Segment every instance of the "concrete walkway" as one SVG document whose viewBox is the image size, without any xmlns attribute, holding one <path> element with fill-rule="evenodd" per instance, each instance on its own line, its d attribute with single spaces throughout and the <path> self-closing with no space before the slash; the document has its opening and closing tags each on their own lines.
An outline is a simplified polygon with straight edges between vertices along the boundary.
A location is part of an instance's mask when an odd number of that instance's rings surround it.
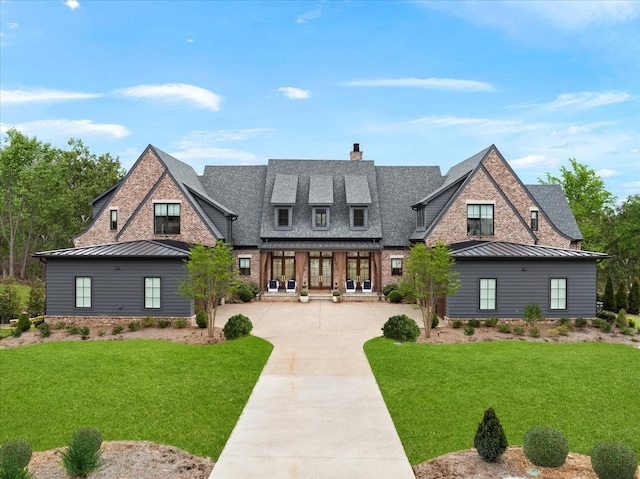
<svg viewBox="0 0 640 479">
<path fill-rule="evenodd" d="M 382 303 L 333 303 L 329 301 L 311 301 L 307 304 L 258 302 L 238 305 L 226 305 L 219 310 L 220 326 L 233 314 L 241 313 L 249 316 L 254 325 L 253 334 L 272 342 L 274 349 L 209 479 L 340 479 L 390 479 L 414 479 L 414 475 L 362 348 L 364 342 L 381 334 L 381 327 L 390 316 L 404 313 L 417 320 L 420 314 L 407 306 Z"/>
</svg>

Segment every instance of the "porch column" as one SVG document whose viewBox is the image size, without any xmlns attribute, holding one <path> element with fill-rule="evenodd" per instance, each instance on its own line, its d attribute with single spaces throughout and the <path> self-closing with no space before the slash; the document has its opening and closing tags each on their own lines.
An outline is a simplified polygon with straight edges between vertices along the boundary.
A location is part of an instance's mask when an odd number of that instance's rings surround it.
<svg viewBox="0 0 640 479">
<path fill-rule="evenodd" d="M 334 253 L 336 269 L 336 273 L 335 280 L 338 284 L 338 289 L 343 293 L 345 292 L 344 281 L 344 275 L 346 260 L 346 252 L 339 251 Z"/>
<path fill-rule="evenodd" d="M 379 292 L 382 290 L 381 285 L 382 276 L 381 265 L 381 251 L 373 251 L 374 274 L 372 277 L 374 281 L 374 291 Z"/>
<path fill-rule="evenodd" d="M 307 257 L 307 253 L 304 251 L 295 251 L 295 259 L 296 279 L 298 286 L 298 290 L 302 290 L 303 283 L 305 283 L 304 274 L 305 265 Z"/>
<path fill-rule="evenodd" d="M 267 282 L 267 262 L 269 255 L 269 253 L 265 251 L 260 251 L 260 293 L 263 293 L 265 286 Z"/>
</svg>

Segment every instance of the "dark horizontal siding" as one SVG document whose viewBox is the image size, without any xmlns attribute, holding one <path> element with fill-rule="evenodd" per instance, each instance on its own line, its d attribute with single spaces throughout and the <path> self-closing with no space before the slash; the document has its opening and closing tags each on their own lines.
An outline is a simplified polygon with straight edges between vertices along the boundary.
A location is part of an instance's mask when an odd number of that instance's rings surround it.
<svg viewBox="0 0 640 479">
<path fill-rule="evenodd" d="M 452 186 L 448 189 L 444 191 L 439 195 L 428 203 L 425 208 L 425 226 L 428 228 L 438 215 L 457 190 L 458 189 Z"/>
<path fill-rule="evenodd" d="M 223 212 L 216 208 L 211 205 L 211 204 L 196 197 L 195 199 L 201 207 L 206 214 L 220 231 L 226 241 L 230 240 L 229 236 L 228 221 L 226 217 Z"/>
<path fill-rule="evenodd" d="M 47 314 L 53 315 L 108 316 L 167 316 L 172 317 L 189 316 L 193 314 L 192 302 L 183 298 L 177 294 L 178 286 L 184 275 L 184 267 L 181 259 L 153 259 L 121 258 L 99 259 L 94 258 L 76 259 L 48 258 L 46 270 L 47 284 Z M 144 309 L 144 277 L 161 277 L 161 309 Z M 76 276 L 88 276 L 92 278 L 92 308 L 75 308 L 75 280 Z"/>
<path fill-rule="evenodd" d="M 101 209 L 110 201 L 115 191 L 115 190 L 110 193 L 106 194 L 93 204 L 93 218 L 96 218 Z"/>
<path fill-rule="evenodd" d="M 540 306 L 545 317 L 553 318 L 566 317 L 594 317 L 596 310 L 596 265 L 594 260 L 528 260 L 512 259 L 510 260 L 459 260 L 455 268 L 460 274 L 461 286 L 457 293 L 447 298 L 447 316 L 454 318 L 485 318 L 489 317 L 510 318 L 521 318 L 524 306 L 531 303 L 536 303 Z M 497 311 L 479 311 L 479 278 L 497 278 Z M 567 278 L 567 310 L 550 310 L 550 278 Z"/>
</svg>

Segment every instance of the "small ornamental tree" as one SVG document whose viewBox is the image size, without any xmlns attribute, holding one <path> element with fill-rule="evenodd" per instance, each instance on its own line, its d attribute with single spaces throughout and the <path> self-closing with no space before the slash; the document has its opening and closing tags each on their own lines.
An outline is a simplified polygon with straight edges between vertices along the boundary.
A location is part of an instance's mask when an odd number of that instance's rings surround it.
<svg viewBox="0 0 640 479">
<path fill-rule="evenodd" d="M 618 311 L 623 309 L 626 310 L 628 309 L 628 301 L 627 290 L 625 282 L 621 280 L 619 283 L 617 291 L 615 297 L 616 309 L 611 311 Z"/>
<path fill-rule="evenodd" d="M 628 312 L 635 315 L 640 314 L 640 282 L 637 277 L 633 281 L 629 296 L 628 307 Z"/>
<path fill-rule="evenodd" d="M 430 337 L 432 322 L 432 315 L 435 310 L 437 300 L 455 293 L 459 288 L 458 272 L 453 269 L 455 261 L 447 244 L 437 241 L 434 247 L 427 248 L 424 243 L 417 243 L 411 248 L 407 262 L 407 274 L 400 286 L 400 290 L 408 297 L 415 299 L 421 311 L 426 338 Z"/>
<path fill-rule="evenodd" d="M 484 413 L 483 419 L 478 426 L 474 441 L 474 447 L 485 462 L 496 462 L 506 450 L 508 446 L 508 441 L 499 420 L 496 416 L 493 408 L 488 408 Z"/>
<path fill-rule="evenodd" d="M 617 311 L 616 306 L 615 295 L 613 286 L 613 282 L 611 276 L 609 275 L 606 283 L 604 293 L 602 298 L 603 304 L 603 309 L 607 311 Z"/>
<path fill-rule="evenodd" d="M 27 310 L 30 316 L 34 317 L 45 313 L 45 288 L 44 284 L 41 279 L 36 279 L 30 290 L 29 294 Z"/>
<path fill-rule="evenodd" d="M 190 258 L 185 261 L 186 276 L 180 285 L 179 292 L 185 298 L 202 301 L 208 316 L 208 334 L 209 338 L 214 338 L 215 320 L 218 303 L 231 292 L 235 277 L 233 255 L 231 245 L 221 240 L 216 242 L 215 248 L 207 247 L 201 244 L 194 246 L 190 249 Z"/>
<path fill-rule="evenodd" d="M 532 326 L 535 326 L 536 322 L 544 320 L 540 306 L 536 303 L 531 303 L 526 305 L 525 306 L 523 312 L 523 318 L 526 323 Z"/>
</svg>

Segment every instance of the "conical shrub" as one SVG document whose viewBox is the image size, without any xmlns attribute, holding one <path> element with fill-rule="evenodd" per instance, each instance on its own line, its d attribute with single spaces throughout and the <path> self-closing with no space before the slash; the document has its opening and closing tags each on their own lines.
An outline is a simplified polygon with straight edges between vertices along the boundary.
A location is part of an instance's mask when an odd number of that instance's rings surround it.
<svg viewBox="0 0 640 479">
<path fill-rule="evenodd" d="M 493 408 L 489 408 L 485 410 L 483 418 L 478 427 L 474 441 L 474 447 L 485 462 L 496 462 L 506 450 L 508 446 L 508 442 L 504 431 L 498 418 L 497 417 Z"/>
</svg>

